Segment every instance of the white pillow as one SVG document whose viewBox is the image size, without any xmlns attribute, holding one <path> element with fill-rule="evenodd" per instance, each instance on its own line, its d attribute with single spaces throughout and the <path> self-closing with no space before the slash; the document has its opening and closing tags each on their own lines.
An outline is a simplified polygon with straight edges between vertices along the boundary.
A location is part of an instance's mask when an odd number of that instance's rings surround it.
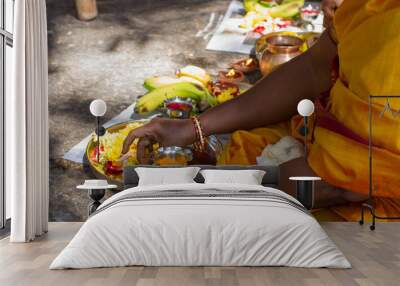
<svg viewBox="0 0 400 286">
<path fill-rule="evenodd" d="M 261 185 L 264 176 L 266 172 L 262 170 L 221 170 L 208 169 L 200 171 L 205 180 L 205 184 L 216 183 L 229 183 L 240 184 L 257 185 Z"/>
<path fill-rule="evenodd" d="M 139 179 L 138 185 L 141 186 L 155 185 L 176 184 L 195 183 L 194 179 L 198 173 L 200 169 L 199 167 L 193 167 L 171 168 L 153 168 L 139 167 L 134 169 L 138 175 Z"/>
</svg>

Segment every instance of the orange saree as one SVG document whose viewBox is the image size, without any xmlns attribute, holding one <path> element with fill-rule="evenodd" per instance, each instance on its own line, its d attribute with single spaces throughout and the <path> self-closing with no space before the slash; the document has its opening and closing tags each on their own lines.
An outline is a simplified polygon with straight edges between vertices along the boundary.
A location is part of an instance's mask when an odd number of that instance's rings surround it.
<svg viewBox="0 0 400 286">
<path fill-rule="evenodd" d="M 368 101 L 369 95 L 383 96 L 373 101 L 372 115 L 374 128 L 372 136 L 374 147 L 373 146 L 374 191 L 377 214 L 385 216 L 400 216 L 400 177 L 397 172 L 400 167 L 400 117 L 395 118 L 390 111 L 380 115 L 386 103 L 385 95 L 400 95 L 400 0 L 346 0 L 335 14 L 335 28 L 338 41 L 339 69 L 339 77 L 333 86 L 323 108 L 324 114 L 318 114 L 314 131 L 314 140 L 310 144 L 308 160 L 309 164 L 316 174 L 332 185 L 350 191 L 364 194 L 368 194 Z M 219 162 L 223 164 L 253 164 L 265 146 L 277 142 L 282 136 L 291 135 L 297 137 L 293 132 L 296 128 L 289 128 L 289 124 L 281 124 L 270 128 L 262 128 L 255 131 L 239 131 L 234 133 Z M 359 219 L 360 206 L 348 204 L 330 208 L 331 212 L 343 219 L 353 221 Z M 400 98 L 389 102 L 394 112 L 400 109 Z M 297 127 L 300 118 L 296 117 L 291 121 L 291 127 Z"/>
</svg>

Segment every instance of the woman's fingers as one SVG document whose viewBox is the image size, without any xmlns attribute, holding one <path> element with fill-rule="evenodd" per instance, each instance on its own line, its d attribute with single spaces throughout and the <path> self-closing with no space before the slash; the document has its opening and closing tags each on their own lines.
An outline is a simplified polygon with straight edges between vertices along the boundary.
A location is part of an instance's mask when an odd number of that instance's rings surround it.
<svg viewBox="0 0 400 286">
<path fill-rule="evenodd" d="M 135 134 L 135 130 L 131 130 L 128 135 L 125 139 L 123 145 L 122 154 L 126 154 L 129 150 L 130 147 L 133 142 L 137 137 Z"/>
<path fill-rule="evenodd" d="M 138 138 L 149 137 L 154 138 L 156 137 L 154 133 L 154 125 L 158 124 L 158 122 L 157 118 L 154 118 L 148 123 L 129 132 L 128 136 L 125 139 L 123 145 L 122 154 L 126 154 L 129 150 L 130 147 L 134 140 Z"/>
<path fill-rule="evenodd" d="M 148 138 L 151 142 L 156 143 L 163 147 L 170 146 L 185 146 L 190 144 L 194 142 L 196 136 L 192 121 L 190 119 L 184 120 L 179 120 L 158 118 L 154 118 L 148 123 L 142 126 L 131 131 L 125 139 L 123 145 L 122 154 L 126 154 L 129 150 L 131 145 L 135 139 L 141 139 Z M 138 153 L 144 154 L 144 150 L 138 150 Z M 150 143 L 143 140 L 141 144 L 147 143 L 149 145 Z"/>
<path fill-rule="evenodd" d="M 155 129 L 155 125 L 157 125 L 157 119 L 155 122 L 154 118 L 152 121 L 148 123 L 129 132 L 128 136 L 126 137 L 124 141 L 122 150 L 122 154 L 126 154 L 128 152 L 131 145 L 134 141 L 135 139 L 140 138 L 148 137 L 152 139 L 150 140 L 157 141 L 157 139 L 159 139 L 156 133 Z"/>
<path fill-rule="evenodd" d="M 154 142 L 151 138 L 147 137 L 142 137 L 144 138 L 140 138 L 137 147 L 137 159 L 140 164 L 146 164 L 148 165 L 153 163 L 150 154 L 151 154 L 153 150 L 153 146 Z"/>
<path fill-rule="evenodd" d="M 147 124 L 141 127 L 131 130 L 128 135 L 125 139 L 123 145 L 122 154 L 126 154 L 128 152 L 131 145 L 135 139 L 144 137 L 150 128 L 151 127 Z"/>
</svg>

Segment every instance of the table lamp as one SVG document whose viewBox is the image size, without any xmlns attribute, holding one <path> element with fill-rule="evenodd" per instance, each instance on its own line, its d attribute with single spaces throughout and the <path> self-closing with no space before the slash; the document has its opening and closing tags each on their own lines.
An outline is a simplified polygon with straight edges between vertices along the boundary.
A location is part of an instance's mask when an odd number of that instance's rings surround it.
<svg viewBox="0 0 400 286">
<path fill-rule="evenodd" d="M 304 117 L 304 147 L 305 157 L 307 161 L 307 158 L 308 152 L 307 148 L 307 144 L 308 124 L 308 117 L 312 115 L 314 112 L 314 108 L 315 110 L 314 104 L 311 100 L 307 99 L 303 99 L 298 103 L 297 110 L 300 115 Z"/>
<path fill-rule="evenodd" d="M 97 136 L 97 162 L 99 162 L 100 146 L 100 144 L 99 137 L 105 134 L 105 130 L 104 128 L 100 129 L 100 117 L 104 116 L 107 110 L 107 106 L 105 101 L 100 99 L 96 99 L 91 102 L 90 107 L 90 111 L 92 115 L 96 117 L 97 127 L 96 132 L 95 132 Z"/>
</svg>

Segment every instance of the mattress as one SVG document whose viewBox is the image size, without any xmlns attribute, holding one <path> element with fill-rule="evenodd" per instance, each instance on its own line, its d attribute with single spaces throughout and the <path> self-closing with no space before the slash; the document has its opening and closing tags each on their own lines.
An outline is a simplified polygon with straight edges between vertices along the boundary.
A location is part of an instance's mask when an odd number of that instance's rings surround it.
<svg viewBox="0 0 400 286">
<path fill-rule="evenodd" d="M 84 224 L 72 240 L 51 264 L 50 269 L 114 267 L 139 265 L 150 266 L 276 266 L 350 268 L 350 264 L 343 254 L 330 239 L 318 223 L 298 201 L 283 192 L 276 189 L 262 186 L 231 184 L 203 184 L 193 183 L 161 186 L 144 186 L 128 189 L 115 195 L 104 202 L 99 208 Z"/>
</svg>

